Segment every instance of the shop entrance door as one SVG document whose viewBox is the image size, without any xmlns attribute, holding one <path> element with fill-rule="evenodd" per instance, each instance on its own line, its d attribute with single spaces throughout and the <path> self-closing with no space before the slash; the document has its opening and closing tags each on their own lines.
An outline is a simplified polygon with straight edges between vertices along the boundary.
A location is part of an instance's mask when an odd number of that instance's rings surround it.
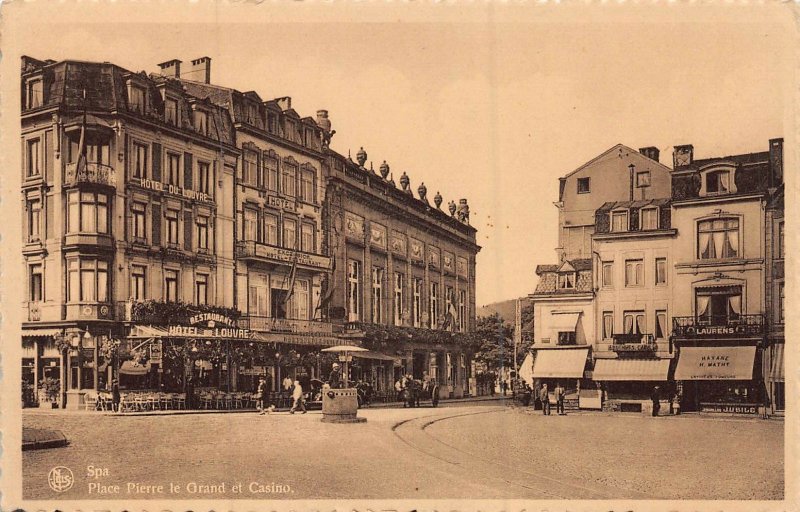
<svg viewBox="0 0 800 512">
<path fill-rule="evenodd" d="M 423 373 L 427 370 L 424 352 L 413 352 L 413 363 L 412 374 L 414 379 L 423 379 Z"/>
</svg>

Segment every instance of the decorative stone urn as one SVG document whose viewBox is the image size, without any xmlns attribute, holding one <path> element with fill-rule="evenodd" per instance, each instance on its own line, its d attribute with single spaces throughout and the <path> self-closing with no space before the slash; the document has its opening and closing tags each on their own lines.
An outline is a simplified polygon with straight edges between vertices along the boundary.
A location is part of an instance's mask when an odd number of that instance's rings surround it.
<svg viewBox="0 0 800 512">
<path fill-rule="evenodd" d="M 427 188 L 424 184 L 424 182 L 422 182 L 418 188 L 419 199 L 425 202 L 427 202 L 426 193 L 427 195 Z"/>
<path fill-rule="evenodd" d="M 380 167 L 380 173 L 383 179 L 386 180 L 388 175 L 389 175 L 390 169 L 390 168 L 385 159 Z"/>
<path fill-rule="evenodd" d="M 359 166 L 363 168 L 367 159 L 367 154 L 363 147 L 361 147 L 356 156 Z"/>
<path fill-rule="evenodd" d="M 410 184 L 410 180 L 405 171 L 403 173 L 400 178 L 400 182 L 402 190 L 405 191 L 409 190 Z"/>
<path fill-rule="evenodd" d="M 457 208 L 455 201 L 451 200 L 448 204 L 448 209 L 450 213 L 451 216 L 455 216 L 455 215 Z"/>
<path fill-rule="evenodd" d="M 436 194 L 434 197 L 434 203 L 437 209 L 441 209 L 441 205 L 443 201 L 444 200 L 438 190 Z"/>
</svg>

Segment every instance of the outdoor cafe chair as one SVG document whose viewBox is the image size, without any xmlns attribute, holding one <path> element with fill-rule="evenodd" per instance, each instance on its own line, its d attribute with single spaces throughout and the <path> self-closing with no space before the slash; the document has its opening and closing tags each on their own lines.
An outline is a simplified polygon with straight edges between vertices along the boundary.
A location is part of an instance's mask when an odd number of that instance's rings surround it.
<svg viewBox="0 0 800 512">
<path fill-rule="evenodd" d="M 137 392 L 134 397 L 134 404 L 136 411 L 142 411 L 146 410 L 147 406 L 147 402 L 143 394 Z"/>
<path fill-rule="evenodd" d="M 84 396 L 85 410 L 97 410 L 98 406 L 98 396 L 91 392 L 87 392 Z"/>
<path fill-rule="evenodd" d="M 159 393 L 159 402 L 160 402 L 159 406 L 161 410 L 169 410 L 173 408 L 173 393 Z"/>
<path fill-rule="evenodd" d="M 235 393 L 232 398 L 233 404 L 233 408 L 238 409 L 244 408 L 243 407 L 243 403 L 244 405 L 242 394 L 240 393 Z"/>
<path fill-rule="evenodd" d="M 176 393 L 178 394 L 173 394 L 173 398 L 175 409 L 186 409 L 186 395 L 181 393 Z"/>
<path fill-rule="evenodd" d="M 160 402 L 161 400 L 159 394 L 151 393 L 146 396 L 146 403 L 148 410 L 156 410 L 160 409 Z"/>
</svg>

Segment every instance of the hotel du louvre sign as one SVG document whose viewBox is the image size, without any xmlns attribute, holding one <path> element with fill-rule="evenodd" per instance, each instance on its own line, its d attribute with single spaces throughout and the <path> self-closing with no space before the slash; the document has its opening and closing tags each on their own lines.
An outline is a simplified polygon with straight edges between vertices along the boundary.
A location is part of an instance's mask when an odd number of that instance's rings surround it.
<svg viewBox="0 0 800 512">
<path fill-rule="evenodd" d="M 178 186 L 167 184 L 149 179 L 143 178 L 138 178 L 138 184 L 143 188 L 165 193 L 200 202 L 212 202 L 212 199 L 210 195 L 203 192 L 187 189 Z M 137 178 L 131 178 L 136 182 Z"/>
<path fill-rule="evenodd" d="M 250 329 L 238 328 L 235 320 L 217 313 L 202 313 L 190 317 L 188 323 L 191 325 L 169 325 L 167 328 L 168 335 L 172 336 L 191 337 L 204 337 L 223 338 L 246 339 L 252 338 L 252 333 Z M 217 326 L 218 323 L 223 326 Z"/>
</svg>

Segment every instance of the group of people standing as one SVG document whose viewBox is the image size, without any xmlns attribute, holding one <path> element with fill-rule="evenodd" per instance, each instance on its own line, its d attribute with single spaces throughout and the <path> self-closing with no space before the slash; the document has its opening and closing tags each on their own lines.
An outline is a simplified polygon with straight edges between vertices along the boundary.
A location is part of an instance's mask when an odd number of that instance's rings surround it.
<svg viewBox="0 0 800 512">
<path fill-rule="evenodd" d="M 550 415 L 551 413 L 550 392 L 546 383 L 544 383 L 537 391 L 536 396 L 541 403 L 543 415 Z M 555 396 L 558 415 L 566 415 L 564 404 L 565 404 L 566 390 L 559 381 L 553 391 L 553 395 Z"/>
<path fill-rule="evenodd" d="M 292 380 L 287 377 L 282 383 L 284 390 L 291 392 L 292 400 L 292 406 L 290 409 L 290 414 L 294 414 L 296 410 L 301 410 L 304 415 L 307 411 L 305 404 L 305 397 L 303 388 L 299 380 Z M 264 376 L 259 378 L 259 382 L 257 390 L 258 400 L 257 408 L 260 415 L 275 412 L 275 405 L 269 403 L 269 387 Z"/>
</svg>

